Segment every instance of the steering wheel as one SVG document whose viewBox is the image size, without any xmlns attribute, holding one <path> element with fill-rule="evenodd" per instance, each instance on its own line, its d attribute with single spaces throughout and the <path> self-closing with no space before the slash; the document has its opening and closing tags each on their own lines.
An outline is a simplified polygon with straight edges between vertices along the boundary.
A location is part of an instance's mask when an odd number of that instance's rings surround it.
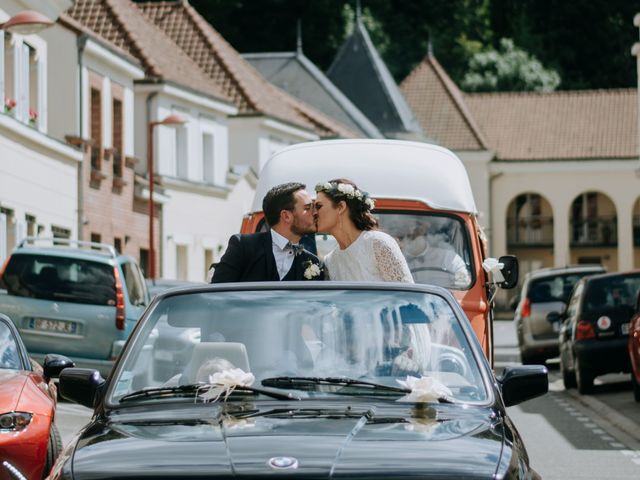
<svg viewBox="0 0 640 480">
<path fill-rule="evenodd" d="M 443 267 L 424 266 L 426 267 L 418 267 L 411 269 L 410 268 L 411 273 L 415 273 L 423 271 L 435 271 L 443 273 L 446 273 L 453 276 L 455 273 Z"/>
</svg>

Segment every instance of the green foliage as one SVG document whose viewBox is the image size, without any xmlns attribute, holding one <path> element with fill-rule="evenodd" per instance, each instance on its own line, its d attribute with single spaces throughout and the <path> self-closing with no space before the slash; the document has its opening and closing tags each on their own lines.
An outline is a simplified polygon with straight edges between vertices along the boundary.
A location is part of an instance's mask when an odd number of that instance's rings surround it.
<svg viewBox="0 0 640 480">
<path fill-rule="evenodd" d="M 515 46 L 513 40 L 504 38 L 500 42 L 500 49 L 496 50 L 492 48 L 475 53 L 469 61 L 469 68 L 461 83 L 462 88 L 468 91 L 480 92 L 495 91 L 535 91 L 546 92 L 553 91 L 560 83 L 560 76 L 554 70 L 546 69 L 537 59 L 521 49 Z"/>
<path fill-rule="evenodd" d="M 630 55 L 631 44 L 638 41 L 638 30 L 632 23 L 634 15 L 640 11 L 640 0 L 592 0 L 577 2 L 556 0 L 361 0 L 365 26 L 395 79 L 400 82 L 425 56 L 430 42 L 436 57 L 455 82 L 460 84 L 467 74 L 470 59 L 479 53 L 500 49 L 500 39 L 508 38 L 546 67 L 540 70 L 553 69 L 561 76 L 563 89 L 633 87 L 636 83 L 635 58 Z M 322 69 L 328 69 L 354 20 L 355 0 L 188 0 L 239 52 L 294 51 L 296 44 L 296 23 L 302 19 L 303 48 L 306 55 Z M 524 78 L 543 75 L 532 68 L 532 72 L 523 72 Z"/>
</svg>

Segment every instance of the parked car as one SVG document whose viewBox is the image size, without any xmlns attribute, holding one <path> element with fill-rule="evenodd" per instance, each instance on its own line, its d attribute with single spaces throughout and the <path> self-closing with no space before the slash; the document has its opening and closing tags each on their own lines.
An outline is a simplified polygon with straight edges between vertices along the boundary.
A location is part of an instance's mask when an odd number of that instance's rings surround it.
<svg viewBox="0 0 640 480">
<path fill-rule="evenodd" d="M 640 402 L 640 292 L 639 292 L 635 302 L 635 311 L 630 322 L 628 344 L 628 349 L 631 367 L 631 378 L 634 397 L 637 402 Z"/>
<path fill-rule="evenodd" d="M 137 263 L 132 257 L 117 254 L 114 248 L 108 244 L 57 239 L 27 238 L 12 252 L 0 274 L 0 287 L 7 290 L 0 295 L 0 310 L 8 315 L 18 328 L 31 356 L 41 363 L 46 353 L 57 353 L 69 356 L 77 365 L 99 369 L 104 376 L 108 374 L 124 343 L 149 301 L 149 297 L 144 280 Z"/>
<path fill-rule="evenodd" d="M 563 320 L 559 335 L 560 347 L 560 366 L 565 388 L 577 387 L 581 394 L 592 392 L 594 378 L 607 373 L 630 372 L 630 365 L 628 351 L 629 323 L 634 311 L 635 303 L 640 287 L 640 271 L 603 274 L 584 278 L 575 287 L 565 313 L 553 312 L 549 314 L 550 321 Z"/>
<path fill-rule="evenodd" d="M 578 280 L 586 276 L 605 272 L 605 268 L 600 265 L 577 265 L 555 268 L 545 268 L 526 273 L 522 286 L 514 318 L 522 364 L 540 364 L 551 358 L 557 357 L 559 353 L 558 336 L 560 322 L 548 322 L 547 315 L 553 311 L 561 311 L 566 305 L 573 289 Z"/>
<path fill-rule="evenodd" d="M 369 139 L 350 139 L 307 142 L 289 146 L 275 153 L 262 168 L 251 210 L 242 220 L 241 233 L 253 233 L 267 228 L 262 210 L 262 200 L 269 189 L 278 184 L 294 181 L 305 183 L 310 192 L 317 183 L 336 178 L 350 178 L 375 199 L 375 214 L 382 230 L 396 238 L 406 258 L 416 283 L 434 284 L 448 288 L 461 304 L 489 360 L 493 362 L 493 311 L 489 307 L 496 288 L 513 289 L 518 281 L 518 265 L 515 256 L 506 255 L 496 259 L 488 259 L 486 238 L 477 220 L 478 212 L 466 170 L 460 159 L 448 149 L 422 142 Z M 332 236 L 319 233 L 310 247 L 321 257 L 336 245 Z"/>
<path fill-rule="evenodd" d="M 149 478 L 367 478 L 539 478 L 531 468 L 525 448 L 505 408 L 545 393 L 549 385 L 545 366 L 509 366 L 497 380 L 459 304 L 445 288 L 425 285 L 381 283 L 356 284 L 333 282 L 265 282 L 215 285 L 158 294 L 132 334 L 108 381 L 103 380 L 96 371 L 76 368 L 62 371 L 59 382 L 62 397 L 95 409 L 92 420 L 66 448 L 52 471 L 51 479 L 133 477 L 143 472 Z M 177 337 L 193 328 L 199 331 L 199 340 L 184 359 L 182 350 L 165 350 L 182 365 L 178 374 L 173 369 L 151 372 L 146 349 L 156 349 L 156 329 L 167 328 Z"/>
<path fill-rule="evenodd" d="M 57 376 L 62 369 L 74 365 L 71 361 L 58 356 L 48 357 L 44 369 L 30 359 L 18 332 L 13 323 L 6 315 L 0 313 L 0 479 L 17 479 L 21 478 L 40 479 L 48 473 L 62 449 L 62 442 L 60 434 L 54 422 L 56 407 L 56 388 L 51 380 L 51 376 Z"/>
</svg>

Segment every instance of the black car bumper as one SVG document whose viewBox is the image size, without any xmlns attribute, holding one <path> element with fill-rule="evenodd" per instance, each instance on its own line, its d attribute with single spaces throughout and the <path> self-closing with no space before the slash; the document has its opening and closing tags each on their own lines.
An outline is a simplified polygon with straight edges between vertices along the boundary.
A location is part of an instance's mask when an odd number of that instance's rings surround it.
<svg viewBox="0 0 640 480">
<path fill-rule="evenodd" d="M 628 339 L 625 337 L 612 339 L 602 340 L 591 340 L 575 342 L 574 347 L 575 355 L 582 366 L 597 375 L 620 372 L 630 372 L 630 363 L 627 348 Z"/>
</svg>

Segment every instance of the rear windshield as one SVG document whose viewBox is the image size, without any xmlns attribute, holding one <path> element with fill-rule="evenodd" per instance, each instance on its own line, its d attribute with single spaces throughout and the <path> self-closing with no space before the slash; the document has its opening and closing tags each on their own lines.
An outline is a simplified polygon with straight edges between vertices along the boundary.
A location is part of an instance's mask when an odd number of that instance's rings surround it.
<svg viewBox="0 0 640 480">
<path fill-rule="evenodd" d="M 96 262 L 78 259 L 41 255 L 12 254 L 1 281 L 10 294 L 18 296 L 49 300 L 88 304 L 115 306 L 116 300 L 114 270 L 112 266 Z"/>
<path fill-rule="evenodd" d="M 582 272 L 570 274 L 553 276 L 530 281 L 527 297 L 531 303 L 559 302 L 568 303 L 569 298 L 574 286 L 581 278 L 598 272 Z"/>
<path fill-rule="evenodd" d="M 640 289 L 640 273 L 639 275 L 619 277 L 607 277 L 600 279 L 590 281 L 588 288 L 585 294 L 585 300 L 587 308 L 592 309 L 612 309 L 618 307 L 624 307 L 635 308 L 636 298 Z"/>
</svg>

